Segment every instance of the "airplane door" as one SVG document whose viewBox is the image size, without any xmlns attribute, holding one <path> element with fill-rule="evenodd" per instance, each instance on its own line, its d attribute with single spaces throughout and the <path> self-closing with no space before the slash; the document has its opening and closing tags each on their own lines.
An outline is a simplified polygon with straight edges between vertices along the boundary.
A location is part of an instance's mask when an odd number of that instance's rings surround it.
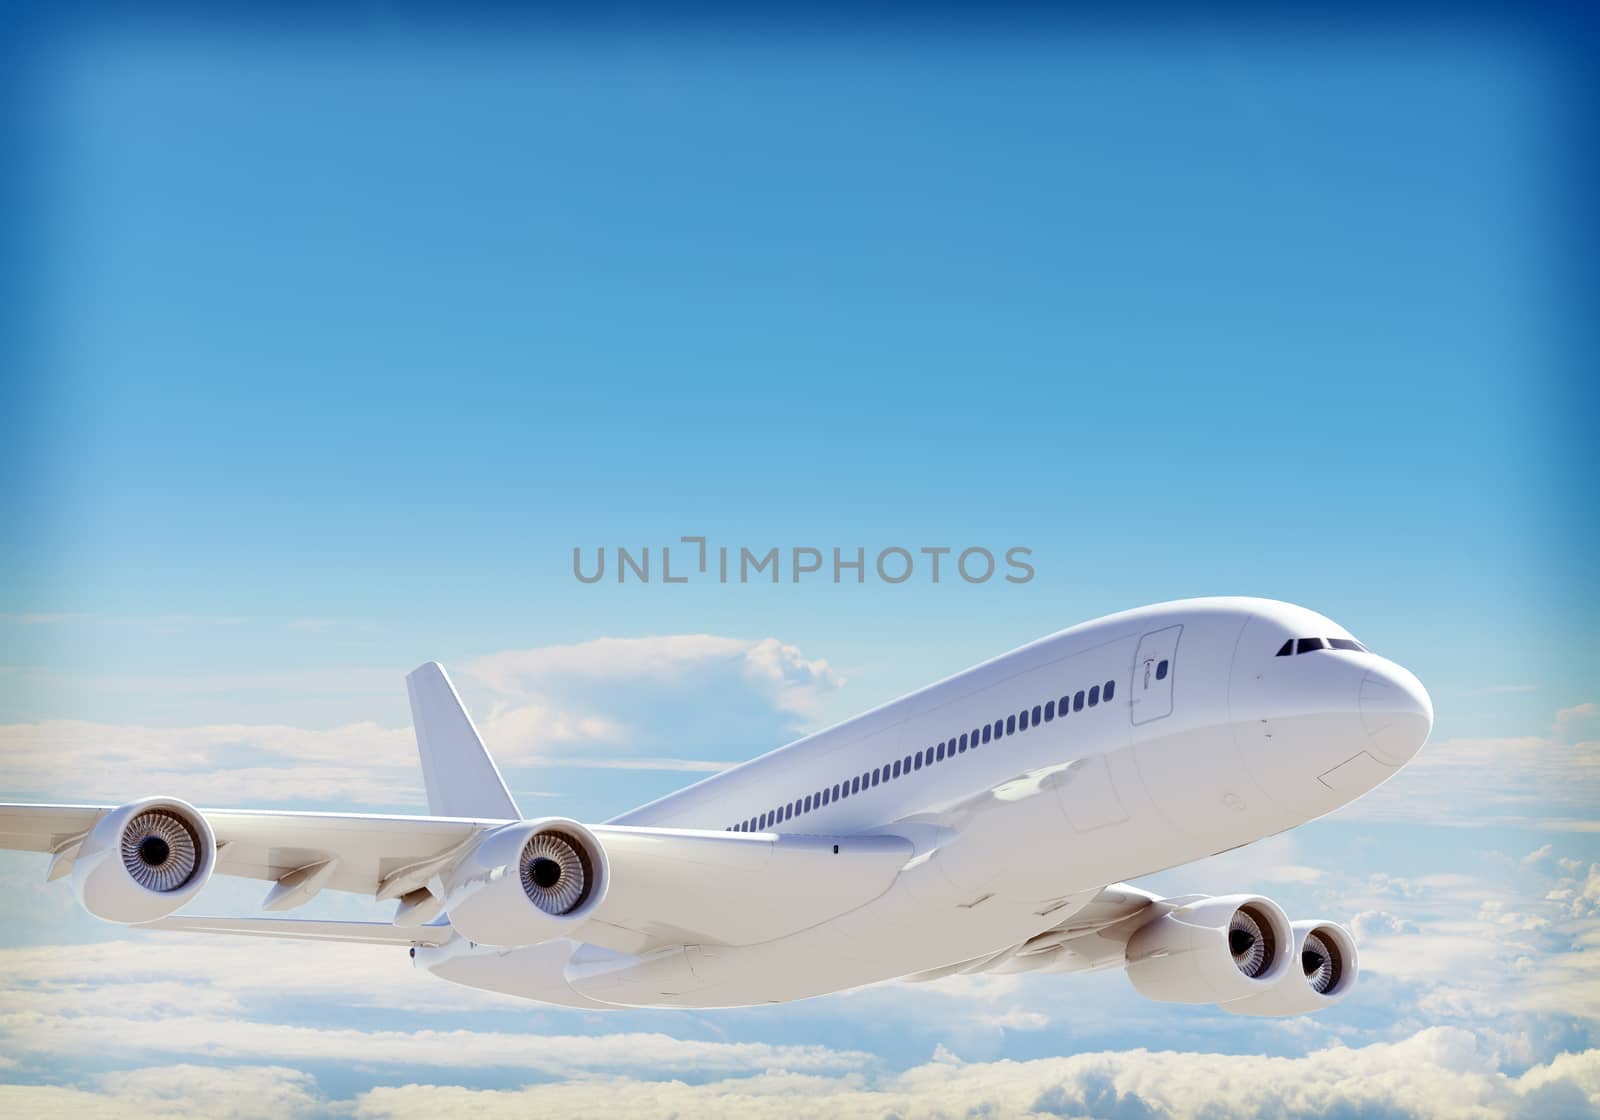
<svg viewBox="0 0 1600 1120">
<path fill-rule="evenodd" d="M 1176 653 L 1182 626 L 1177 625 L 1147 634 L 1140 640 L 1135 659 L 1130 708 L 1132 724 L 1139 725 L 1167 716 L 1172 712 L 1173 682 L 1176 671 Z"/>
</svg>

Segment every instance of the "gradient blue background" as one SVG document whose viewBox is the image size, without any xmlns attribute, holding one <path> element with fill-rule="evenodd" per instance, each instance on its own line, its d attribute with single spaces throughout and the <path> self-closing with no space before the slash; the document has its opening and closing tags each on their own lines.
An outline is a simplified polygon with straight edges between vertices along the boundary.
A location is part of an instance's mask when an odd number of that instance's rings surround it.
<svg viewBox="0 0 1600 1120">
<path fill-rule="evenodd" d="M 720 761 L 745 757 L 1072 622 L 1144 602 L 1200 594 L 1266 594 L 1319 608 L 1429 683 L 1442 742 L 1537 737 L 1596 699 L 1591 222 L 1583 206 L 1593 91 L 1566 23 L 1502 18 L 1274 21 L 1225 11 L 1147 28 L 1099 20 L 758 21 L 704 12 L 690 26 L 340 20 L 326 26 L 42 23 L 15 42 L 9 265 L 18 281 L 4 413 L 6 545 L 0 560 L 0 719 L 17 728 L 71 720 L 146 727 L 407 725 L 400 673 L 417 663 L 611 638 L 701 633 L 788 642 L 842 677 L 800 715 L 706 681 L 680 695 L 621 680 L 590 706 L 639 732 L 612 752 Z M 671 545 L 687 533 L 734 547 L 1028 546 L 1038 575 L 1031 583 L 652 585 L 578 584 L 570 550 Z M 1366 873 L 1462 873 L 1547 843 L 1538 814 L 1487 822 L 1471 854 L 1424 807 L 1411 822 L 1320 824 Z M 608 816 L 694 775 L 551 765 L 517 768 L 513 785 L 579 816 Z M 843 1013 L 808 1011 L 773 1039 L 818 1043 L 838 1031 L 894 1068 L 927 1056 L 926 1038 L 891 1044 Z M 1178 1014 L 1155 1036 L 1108 1027 L 1073 1041 L 1027 1033 L 989 1047 L 989 1056 L 1035 1056 L 1146 1041 L 1195 1044 Z M 1233 1024 L 1203 1042 L 1240 1052 L 1285 1046 L 1257 1024 Z M 73 1080 L 103 1063 L 62 1056 L 19 1067 L 21 1081 Z M 1539 1037 L 1586 1041 L 1593 1020 L 1569 1009 Z M 13 795 L 79 797 L 70 772 Z M 1383 1036 L 1383 1008 L 1368 1004 L 1339 1022 Z M 1566 826 L 1555 837 L 1582 860 L 1594 855 L 1590 833 Z M 372 1079 L 322 1072 L 323 1089 L 354 1094 Z"/>
</svg>

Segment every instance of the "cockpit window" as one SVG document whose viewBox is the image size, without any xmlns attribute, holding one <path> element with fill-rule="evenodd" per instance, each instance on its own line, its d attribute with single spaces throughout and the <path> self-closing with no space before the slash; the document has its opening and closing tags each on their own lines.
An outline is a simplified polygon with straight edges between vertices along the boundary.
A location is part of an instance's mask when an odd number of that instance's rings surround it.
<svg viewBox="0 0 1600 1120">
<path fill-rule="evenodd" d="M 1335 649 L 1359 652 L 1370 652 L 1364 645 L 1352 638 L 1292 638 L 1285 641 L 1274 656 L 1281 657 L 1327 649 Z"/>
</svg>

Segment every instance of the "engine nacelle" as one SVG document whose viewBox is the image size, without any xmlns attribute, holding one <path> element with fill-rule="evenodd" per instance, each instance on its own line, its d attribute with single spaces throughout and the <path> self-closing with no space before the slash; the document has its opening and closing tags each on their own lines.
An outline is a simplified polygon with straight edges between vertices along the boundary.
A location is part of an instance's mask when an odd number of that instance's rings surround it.
<svg viewBox="0 0 1600 1120">
<path fill-rule="evenodd" d="M 84 841 L 72 865 L 73 885 L 83 908 L 103 920 L 126 924 L 149 921 L 169 915 L 195 896 L 209 879 L 216 861 L 216 842 L 209 824 L 195 808 L 179 799 L 158 797 L 140 800 L 117 808 L 101 819 Z"/>
<path fill-rule="evenodd" d="M 1180 1003 L 1226 1003 L 1267 992 L 1290 970 L 1294 937 L 1289 920 L 1278 905 L 1261 896 L 1237 895 L 1210 898 L 1172 910 L 1139 927 L 1128 941 L 1126 971 L 1137 990 L 1151 1000 Z"/>
<path fill-rule="evenodd" d="M 1293 922 L 1295 957 L 1300 967 L 1291 967 L 1275 985 L 1265 992 L 1225 1004 L 1225 1010 L 1242 1015 L 1267 1016 L 1299 1015 L 1316 1011 L 1340 1001 L 1353 989 L 1359 972 L 1356 945 L 1350 933 L 1337 924 L 1324 921 Z"/>
<path fill-rule="evenodd" d="M 470 942 L 499 947 L 528 946 L 571 934 L 586 921 L 605 896 L 609 877 L 605 852 L 594 834 L 572 819 L 548 818 L 505 826 L 488 835 L 444 880 L 445 907 L 453 927 Z"/>
</svg>

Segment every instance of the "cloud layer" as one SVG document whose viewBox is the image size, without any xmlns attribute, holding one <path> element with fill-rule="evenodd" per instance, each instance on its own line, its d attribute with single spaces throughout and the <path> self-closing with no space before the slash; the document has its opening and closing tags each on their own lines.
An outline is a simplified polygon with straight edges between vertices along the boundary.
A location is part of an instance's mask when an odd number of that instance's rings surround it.
<svg viewBox="0 0 1600 1120">
<path fill-rule="evenodd" d="M 1104 1117 L 1193 1120 L 1225 1116 L 1327 1117 L 1382 1116 L 1473 1118 L 1592 1116 L 1600 1106 L 1600 1051 L 1563 1055 L 1513 1076 L 1487 1068 L 1473 1033 L 1457 1028 L 1430 1028 L 1399 1042 L 1323 1049 L 1298 1058 L 1136 1049 L 1021 1061 L 965 1063 L 942 1051 L 932 1061 L 895 1074 L 824 1075 L 786 1067 L 704 1081 L 603 1076 L 507 1089 L 479 1089 L 422 1082 L 374 1087 L 345 1102 L 322 1098 L 310 1076 L 283 1066 L 206 1067 L 186 1064 L 99 1075 L 80 1086 L 0 1086 L 0 1109 L 14 1115 L 292 1116 L 338 1112 L 375 1120 L 432 1120 L 439 1115 L 605 1117 L 705 1116 L 873 1118 L 891 1116 Z"/>
<path fill-rule="evenodd" d="M 504 769 L 546 765 L 709 773 L 779 745 L 800 733 L 821 696 L 842 682 L 829 666 L 774 638 L 742 639 L 700 634 L 596 641 L 492 655 L 463 665 L 455 675 L 491 751 Z M 412 730 L 361 722 L 321 728 L 282 723 L 167 727 L 61 719 L 0 726 L 0 791 L 41 799 L 119 801 L 157 791 L 207 805 L 294 805 L 306 803 L 394 806 L 424 802 Z M 403 689 L 400 673 L 393 674 L 393 688 Z"/>
</svg>

